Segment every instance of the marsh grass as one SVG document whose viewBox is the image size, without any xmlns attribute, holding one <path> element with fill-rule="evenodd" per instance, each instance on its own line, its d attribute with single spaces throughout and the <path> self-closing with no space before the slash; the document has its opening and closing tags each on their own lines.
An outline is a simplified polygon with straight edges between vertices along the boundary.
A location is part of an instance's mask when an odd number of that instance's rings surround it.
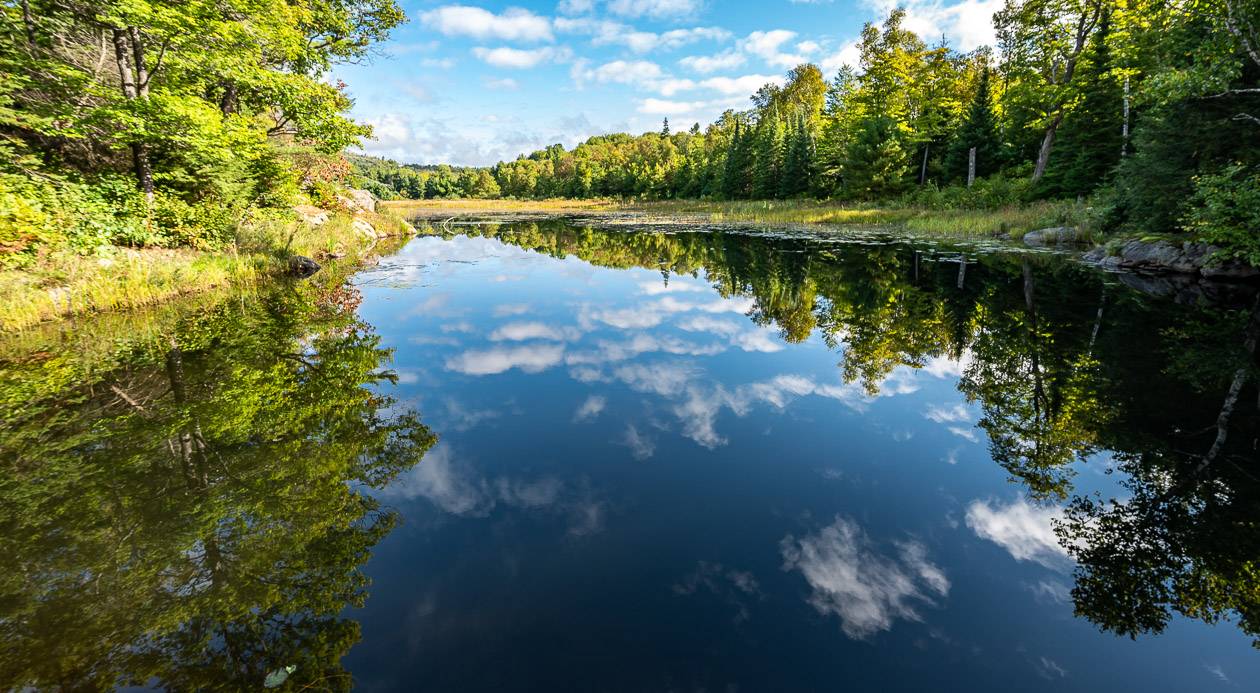
<svg viewBox="0 0 1260 693">
<path fill-rule="evenodd" d="M 15 331 L 61 317 L 96 312 L 131 309 L 158 304 L 185 295 L 208 292 L 231 286 L 248 286 L 282 273 L 293 255 L 305 255 L 321 262 L 358 263 L 376 244 L 378 240 L 354 228 L 354 220 L 347 215 L 337 215 L 318 227 L 291 220 L 265 220 L 241 225 L 234 243 L 220 251 L 156 249 L 101 248 L 97 256 L 84 256 L 69 252 L 54 253 L 25 268 L 0 271 L 0 331 Z M 409 233 L 411 226 L 388 211 L 366 217 L 380 233 L 394 235 Z"/>
<path fill-rule="evenodd" d="M 966 237 L 1007 237 L 1015 239 L 1032 230 L 1056 226 L 1074 226 L 1088 231 L 1091 225 L 1089 208 L 1069 201 L 1047 201 L 985 209 L 940 208 L 899 205 L 886 206 L 806 200 L 740 201 L 702 201 L 680 200 L 647 201 L 587 200 L 455 200 L 396 201 L 384 203 L 389 210 L 407 218 L 426 221 L 465 216 L 477 216 L 620 213 L 656 217 L 690 218 L 714 223 L 741 222 L 764 224 L 806 224 L 880 226 L 900 227 L 915 234 Z"/>
</svg>

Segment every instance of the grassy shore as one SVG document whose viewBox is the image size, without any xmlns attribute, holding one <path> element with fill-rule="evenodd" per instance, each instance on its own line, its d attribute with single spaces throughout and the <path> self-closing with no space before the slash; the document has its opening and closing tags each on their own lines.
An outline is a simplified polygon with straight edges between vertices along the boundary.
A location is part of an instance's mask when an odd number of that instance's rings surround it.
<svg viewBox="0 0 1260 693">
<path fill-rule="evenodd" d="M 354 218 L 340 213 L 317 227 L 297 221 L 267 221 L 241 224 L 234 244 L 221 250 L 102 248 L 92 257 L 66 251 L 51 253 L 25 268 L 0 271 L 0 331 L 20 330 L 47 321 L 84 313 L 129 309 L 157 304 L 182 296 L 234 286 L 249 285 L 283 273 L 293 255 L 309 256 L 320 261 L 358 262 L 371 248 L 376 239 L 354 228 Z M 411 229 L 398 215 L 385 210 L 366 219 L 382 234 L 395 235 Z"/>
<path fill-rule="evenodd" d="M 898 227 L 917 234 L 965 237 L 1003 237 L 1018 238 L 1029 231 L 1054 226 L 1074 226 L 1088 229 L 1088 209 L 1071 202 L 1041 202 L 982 210 L 886 206 L 804 200 L 762 201 L 622 201 L 603 199 L 596 200 L 435 200 L 384 202 L 388 208 L 409 219 L 428 220 L 478 216 L 542 216 L 554 214 L 587 214 L 616 213 L 642 216 L 646 220 L 661 218 L 691 219 L 716 223 L 743 222 L 762 224 L 808 224 L 882 226 Z"/>
</svg>

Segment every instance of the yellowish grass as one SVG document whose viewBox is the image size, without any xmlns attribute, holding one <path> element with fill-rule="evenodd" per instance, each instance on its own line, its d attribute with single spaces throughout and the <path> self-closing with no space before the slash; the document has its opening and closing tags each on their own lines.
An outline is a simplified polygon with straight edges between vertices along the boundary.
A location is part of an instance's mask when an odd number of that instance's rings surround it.
<svg viewBox="0 0 1260 693">
<path fill-rule="evenodd" d="M 572 200 L 566 199 L 526 200 L 438 199 L 432 200 L 408 200 L 381 202 L 379 207 L 410 219 L 446 218 L 471 214 L 556 214 L 601 211 L 614 211 L 623 207 L 623 203 L 610 199 Z"/>
<path fill-rule="evenodd" d="M 106 249 L 101 257 L 86 257 L 67 252 L 54 254 L 25 269 L 0 271 L 0 331 L 14 331 L 57 318 L 84 313 L 130 309 L 157 304 L 184 295 L 201 293 L 231 286 L 248 286 L 283 271 L 290 255 L 306 255 L 324 263 L 336 258 L 346 263 L 357 262 L 374 247 L 376 240 L 353 229 L 353 218 L 339 214 L 317 228 L 295 221 L 267 221 L 241 226 L 236 244 L 221 252 L 161 249 Z M 379 232 L 390 234 L 405 234 L 413 229 L 396 214 L 385 211 L 367 217 Z"/>
</svg>

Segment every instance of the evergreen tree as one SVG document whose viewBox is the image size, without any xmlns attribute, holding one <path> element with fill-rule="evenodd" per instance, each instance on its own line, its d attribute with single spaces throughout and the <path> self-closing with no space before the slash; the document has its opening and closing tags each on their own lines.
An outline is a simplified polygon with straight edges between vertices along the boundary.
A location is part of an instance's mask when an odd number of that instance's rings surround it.
<svg viewBox="0 0 1260 693">
<path fill-rule="evenodd" d="M 800 196 L 810 191 L 813 185 L 814 155 L 813 138 L 806 120 L 798 115 L 788 130 L 787 142 L 782 175 L 780 181 L 780 197 L 788 198 Z"/>
<path fill-rule="evenodd" d="M 662 137 L 669 137 L 671 133 L 670 128 L 668 117 L 663 118 L 663 123 L 661 133 Z"/>
<path fill-rule="evenodd" d="M 1109 180 L 1120 160 L 1123 144 L 1123 89 L 1112 73 L 1112 61 L 1108 40 L 1110 32 L 1110 13 L 1106 12 L 1082 62 L 1082 100 L 1066 118 L 1059 137 L 1056 154 L 1039 186 L 1039 193 L 1048 196 L 1075 196 L 1088 194 Z"/>
<path fill-rule="evenodd" d="M 998 171 L 1002 163 L 1002 139 L 997 123 L 990 86 L 990 70 L 986 65 L 980 74 L 975 93 L 963 123 L 956 133 L 945 157 L 945 175 L 947 181 L 964 181 L 968 178 L 969 150 L 974 147 L 976 151 L 976 177 L 985 177 Z"/>
<path fill-rule="evenodd" d="M 753 183 L 752 195 L 754 199 L 772 199 L 778 195 L 783 161 L 783 148 L 784 132 L 783 125 L 775 112 L 768 117 L 761 119 L 755 132 L 755 141 Z"/>
<path fill-rule="evenodd" d="M 746 198 L 749 192 L 748 175 L 750 160 L 749 156 L 752 139 L 752 134 L 746 134 L 740 122 L 736 121 L 734 132 L 728 151 L 722 181 L 722 195 L 728 199 L 737 199 Z"/>
</svg>

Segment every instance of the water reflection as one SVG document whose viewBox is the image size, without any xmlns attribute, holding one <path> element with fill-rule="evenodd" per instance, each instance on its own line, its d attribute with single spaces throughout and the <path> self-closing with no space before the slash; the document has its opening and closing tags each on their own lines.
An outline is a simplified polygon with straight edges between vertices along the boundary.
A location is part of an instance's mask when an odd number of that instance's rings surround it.
<svg viewBox="0 0 1260 693">
<path fill-rule="evenodd" d="M 1072 599 L 1078 614 L 1119 635 L 1160 632 L 1175 614 L 1211 622 L 1228 617 L 1253 636 L 1260 633 L 1260 535 L 1251 519 L 1260 515 L 1256 349 L 1260 309 L 1246 288 L 1199 292 L 1190 307 L 1171 305 L 1054 258 L 932 251 L 902 243 L 842 244 L 823 238 L 767 238 L 728 233 L 656 233 L 605 231 L 562 223 L 465 226 L 460 232 L 558 258 L 575 257 L 598 267 L 659 269 L 662 281 L 643 283 L 630 306 L 579 301 L 572 324 L 521 322 L 500 327 L 490 338 L 534 340 L 518 346 L 466 351 L 446 362 L 447 368 L 477 375 L 516 369 L 531 373 L 568 365 L 571 377 L 586 383 L 618 383 L 663 398 L 683 435 L 709 449 L 727 444 L 717 422 L 724 410 L 742 418 L 756 405 L 780 408 L 800 397 L 823 396 L 860 411 L 876 397 L 916 392 L 919 374 L 958 378 L 966 403 L 931 404 L 922 415 L 964 442 L 980 440 L 1026 495 L 1014 500 L 975 499 L 966 509 L 965 523 L 979 537 L 1002 547 L 1017 559 L 1073 573 Z M 812 605 L 840 616 L 845 632 L 857 637 L 887 628 L 894 618 L 913 618 L 922 604 L 948 592 L 945 576 L 907 558 L 908 543 L 890 554 L 873 552 L 861 527 L 840 517 L 801 539 L 786 539 L 784 557 L 813 586 Z M 641 355 L 705 357 L 733 349 L 770 354 L 815 335 L 839 354 L 838 378 L 830 383 L 805 374 L 783 373 L 738 384 L 712 381 L 691 362 Z M 1121 472 L 1124 489 L 1112 499 L 1074 488 L 1082 462 L 1103 452 L 1097 463 Z M 652 432 L 630 422 L 621 441 L 639 459 L 651 457 L 656 446 Z M 616 328 L 621 337 L 582 338 L 599 328 Z M 1233 303 L 1207 304 L 1204 295 L 1230 297 Z"/>
<path fill-rule="evenodd" d="M 0 430 L 0 552 L 7 568 L 0 583 L 0 687 L 7 689 L 107 690 L 120 685 L 178 690 L 259 690 L 270 672 L 287 671 L 286 689 L 350 690 L 351 679 L 339 660 L 359 638 L 359 624 L 341 615 L 347 605 L 363 604 L 367 583 L 360 567 L 397 518 L 358 487 L 381 487 L 415 465 L 436 438 L 413 414 L 365 387 L 393 376 L 383 368 L 390 356 L 370 327 L 355 317 L 358 292 L 335 284 L 289 287 L 124 324 L 113 334 L 107 320 L 80 343 L 21 349 L 0 361 L 0 398 L 6 412 Z"/>
</svg>

